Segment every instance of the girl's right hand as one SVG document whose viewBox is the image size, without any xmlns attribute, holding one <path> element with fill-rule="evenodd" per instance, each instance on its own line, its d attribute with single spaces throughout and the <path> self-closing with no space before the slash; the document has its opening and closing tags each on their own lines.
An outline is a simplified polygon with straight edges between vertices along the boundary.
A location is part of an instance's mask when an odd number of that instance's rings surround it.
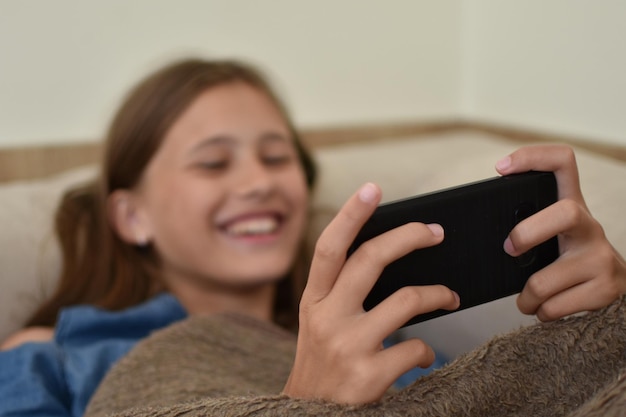
<svg viewBox="0 0 626 417">
<path fill-rule="evenodd" d="M 307 285 L 300 303 L 300 324 L 295 362 L 283 393 L 291 397 L 307 399 L 320 399 L 349 404 L 367 403 L 379 400 L 398 377 L 415 366 L 427 367 L 434 361 L 434 353 L 428 345 L 417 339 L 407 340 L 384 350 L 382 346 L 383 340 L 414 316 L 439 309 L 453 310 L 459 307 L 458 294 L 443 286 L 404 287 L 368 312 L 363 309 L 363 302 L 386 265 L 414 250 L 439 244 L 443 239 L 443 231 L 440 225 L 407 224 L 380 235 L 363 244 L 347 259 L 347 251 L 364 223 L 372 214 L 381 199 L 381 190 L 369 182 L 350 198 L 320 236 L 316 246 Z"/>
</svg>

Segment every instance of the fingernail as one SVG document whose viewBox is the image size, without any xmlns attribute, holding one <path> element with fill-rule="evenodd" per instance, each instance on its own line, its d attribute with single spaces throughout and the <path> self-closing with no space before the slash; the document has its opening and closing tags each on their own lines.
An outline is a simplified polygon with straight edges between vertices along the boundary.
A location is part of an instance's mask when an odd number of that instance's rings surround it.
<svg viewBox="0 0 626 417">
<path fill-rule="evenodd" d="M 454 296 L 456 300 L 457 305 L 460 305 L 460 297 L 458 293 L 454 291 L 452 291 Z"/>
<path fill-rule="evenodd" d="M 511 158 L 510 156 L 506 156 L 498 161 L 496 164 L 496 168 L 501 171 L 507 170 L 511 165 Z"/>
<path fill-rule="evenodd" d="M 442 226 L 438 224 L 434 223 L 432 224 L 427 224 L 426 226 L 430 229 L 434 236 L 440 237 L 441 236 L 444 234 L 444 231 Z"/>
<path fill-rule="evenodd" d="M 515 254 L 515 248 L 510 238 L 508 237 L 507 237 L 504 243 L 503 247 L 505 252 L 508 254 L 512 256 Z"/>
<path fill-rule="evenodd" d="M 377 188 L 374 184 L 370 183 L 366 183 L 366 184 L 362 186 L 359 192 L 359 197 L 361 201 L 366 203 L 370 203 L 376 200 L 378 192 Z"/>
</svg>

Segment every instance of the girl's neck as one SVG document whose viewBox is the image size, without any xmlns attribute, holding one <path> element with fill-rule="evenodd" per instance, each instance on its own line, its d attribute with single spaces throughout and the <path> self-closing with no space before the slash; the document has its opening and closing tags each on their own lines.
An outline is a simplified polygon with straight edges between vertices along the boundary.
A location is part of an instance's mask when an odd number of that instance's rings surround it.
<svg viewBox="0 0 626 417">
<path fill-rule="evenodd" d="M 177 282 L 176 285 L 170 285 L 169 291 L 177 297 L 189 315 L 203 315 L 230 312 L 243 314 L 264 321 L 272 321 L 276 287 L 276 283 L 267 283 L 248 288 L 200 287 L 187 282 Z"/>
</svg>

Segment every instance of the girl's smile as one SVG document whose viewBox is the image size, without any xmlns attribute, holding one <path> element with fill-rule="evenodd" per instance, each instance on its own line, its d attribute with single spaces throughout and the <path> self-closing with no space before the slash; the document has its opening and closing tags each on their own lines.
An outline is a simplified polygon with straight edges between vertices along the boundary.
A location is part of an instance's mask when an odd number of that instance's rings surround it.
<svg viewBox="0 0 626 417">
<path fill-rule="evenodd" d="M 242 215 L 230 220 L 219 226 L 229 237 L 238 238 L 273 238 L 277 237 L 279 230 L 284 218 L 283 214 L 276 212 L 262 212 L 260 213 L 250 213 Z"/>
</svg>

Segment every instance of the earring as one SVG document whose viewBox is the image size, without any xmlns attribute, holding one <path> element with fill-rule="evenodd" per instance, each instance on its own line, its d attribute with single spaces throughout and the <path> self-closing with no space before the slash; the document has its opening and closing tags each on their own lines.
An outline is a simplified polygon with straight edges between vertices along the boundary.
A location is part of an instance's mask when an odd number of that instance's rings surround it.
<svg viewBox="0 0 626 417">
<path fill-rule="evenodd" d="M 148 244 L 148 240 L 146 236 L 136 231 L 135 232 L 135 245 L 141 248 L 145 248 Z"/>
</svg>

